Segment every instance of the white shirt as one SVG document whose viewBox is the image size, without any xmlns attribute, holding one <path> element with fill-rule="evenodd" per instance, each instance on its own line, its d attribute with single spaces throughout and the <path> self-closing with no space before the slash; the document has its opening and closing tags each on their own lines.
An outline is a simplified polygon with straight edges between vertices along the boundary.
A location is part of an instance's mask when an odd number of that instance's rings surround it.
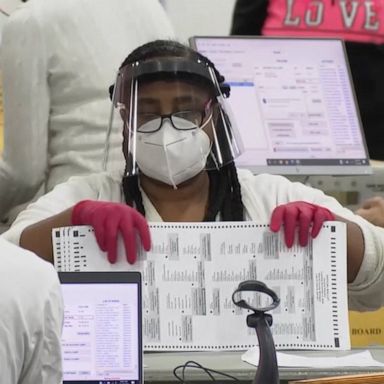
<svg viewBox="0 0 384 384">
<path fill-rule="evenodd" d="M 1 268 L 0 269 L 0 368 L 1 384 L 54 384 L 61 383 L 62 378 L 61 359 L 61 334 L 63 319 L 63 305 L 59 280 L 53 266 L 39 258 L 32 253 L 0 239 Z"/>
<path fill-rule="evenodd" d="M 138 46 L 155 39 L 173 37 L 174 33 L 163 9 L 157 0 L 34 0 L 28 2 L 10 16 L 4 28 L 1 50 L 5 122 L 3 159 L 0 163 L 0 218 L 13 206 L 31 200 L 43 182 L 48 192 L 57 184 L 67 180 L 70 176 L 101 171 L 108 122 L 111 108 L 107 87 L 114 83 L 117 70 L 127 55 Z M 112 146 L 121 158 L 121 132 L 112 136 Z"/>
<path fill-rule="evenodd" d="M 238 169 L 238 175 L 241 188 L 242 199 L 245 209 L 246 219 L 263 223 L 269 223 L 272 211 L 278 205 L 294 201 L 305 201 L 326 207 L 335 214 L 358 224 L 362 230 L 364 238 L 365 250 L 363 262 L 359 272 L 354 282 L 348 285 L 350 308 L 358 310 L 372 310 L 384 305 L 384 229 L 373 225 L 339 204 L 334 198 L 325 195 L 322 191 L 308 187 L 300 183 L 294 183 L 283 177 L 265 174 L 254 176 L 250 171 Z M 22 232 L 27 226 L 59 213 L 71 207 L 81 200 L 88 199 L 116 202 L 125 202 L 121 187 L 121 176 L 103 173 L 83 177 L 73 177 L 68 182 L 57 186 L 53 191 L 42 197 L 19 215 L 9 230 L 2 235 L 9 240 L 18 244 Z M 147 220 L 155 222 L 162 221 L 160 216 L 146 195 L 143 193 L 143 202 Z"/>
</svg>

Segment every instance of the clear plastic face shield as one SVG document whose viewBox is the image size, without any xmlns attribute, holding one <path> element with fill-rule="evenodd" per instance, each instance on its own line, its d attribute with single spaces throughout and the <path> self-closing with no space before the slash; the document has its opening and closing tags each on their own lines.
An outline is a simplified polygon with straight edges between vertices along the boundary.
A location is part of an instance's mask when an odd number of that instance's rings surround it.
<svg viewBox="0 0 384 384">
<path fill-rule="evenodd" d="M 120 70 L 117 77 L 112 98 L 113 105 L 109 127 L 105 160 L 105 167 L 109 169 L 109 145 L 111 133 L 117 130 L 122 133 L 122 149 L 126 160 L 125 169 L 125 176 L 133 176 L 142 173 L 148 177 L 175 187 L 192 178 L 204 170 L 219 169 L 235 159 L 241 153 L 243 148 L 228 105 L 225 99 L 230 90 L 219 84 L 213 69 L 203 62 L 185 58 L 175 58 L 160 58 L 129 64 Z"/>
</svg>

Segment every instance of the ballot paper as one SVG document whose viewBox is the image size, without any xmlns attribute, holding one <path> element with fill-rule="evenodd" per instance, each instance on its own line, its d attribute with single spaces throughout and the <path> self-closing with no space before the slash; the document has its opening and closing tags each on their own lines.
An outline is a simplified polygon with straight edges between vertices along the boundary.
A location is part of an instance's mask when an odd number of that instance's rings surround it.
<svg viewBox="0 0 384 384">
<path fill-rule="evenodd" d="M 231 297 L 239 283 L 245 280 L 259 280 L 275 291 L 281 300 L 280 306 L 271 312 L 273 319 L 272 331 L 276 347 L 280 349 L 350 349 L 347 304 L 346 258 L 346 227 L 344 223 L 336 222 L 325 223 L 317 238 L 309 241 L 307 248 L 296 245 L 289 249 L 285 245 L 282 232 L 276 233 L 271 232 L 268 225 L 251 222 L 223 222 L 219 223 L 150 223 L 152 243 L 151 251 L 146 252 L 139 246 L 138 261 L 133 265 L 127 264 L 123 242 L 119 239 L 117 263 L 112 265 L 107 260 L 106 254 L 99 249 L 92 228 L 85 226 L 54 229 L 52 233 L 55 267 L 60 271 L 110 271 L 133 270 L 143 272 L 143 335 L 145 349 L 149 351 L 174 350 L 246 350 L 258 344 L 254 329 L 246 327 L 246 317 L 251 312 L 234 306 Z M 267 305 L 260 299 L 252 298 L 254 304 L 260 306 Z"/>
<path fill-rule="evenodd" d="M 364 367 L 384 367 L 384 363 L 378 361 L 374 359 L 370 351 L 365 350 L 363 351 L 352 351 L 347 354 L 338 355 L 322 356 L 318 351 L 316 355 L 311 356 L 307 355 L 303 352 L 299 353 L 295 352 L 277 352 L 278 367 L 303 368 L 315 368 L 322 369 L 357 367 L 361 368 Z M 241 359 L 250 364 L 257 366 L 259 361 L 259 348 L 252 348 L 242 355 Z"/>
</svg>

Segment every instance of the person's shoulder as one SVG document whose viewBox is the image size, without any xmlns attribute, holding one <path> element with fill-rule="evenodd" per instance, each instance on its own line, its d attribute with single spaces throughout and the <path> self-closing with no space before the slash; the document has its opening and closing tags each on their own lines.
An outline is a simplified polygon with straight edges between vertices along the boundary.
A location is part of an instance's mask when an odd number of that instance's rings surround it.
<svg viewBox="0 0 384 384">
<path fill-rule="evenodd" d="M 118 172 L 110 173 L 112 172 L 98 172 L 85 175 L 79 175 L 70 177 L 67 182 L 62 183 L 65 184 L 83 186 L 97 187 L 104 186 L 116 186 L 120 187 L 122 179 L 122 174 Z"/>
<path fill-rule="evenodd" d="M 287 185 L 291 184 L 291 181 L 284 177 L 279 175 L 269 174 L 265 173 L 259 174 L 253 174 L 250 170 L 246 169 L 242 169 L 238 168 L 237 170 L 238 178 L 240 183 L 246 183 L 244 184 L 254 183 L 266 185 L 282 185 L 286 184 Z"/>
<path fill-rule="evenodd" d="M 0 338 L 4 341 L 6 350 L 10 348 L 9 352 L 17 352 L 21 357 L 30 355 L 39 350 L 40 361 L 44 342 L 59 347 L 60 331 L 62 327 L 63 311 L 63 301 L 59 279 L 53 265 L 43 260 L 31 252 L 11 244 L 0 238 L 0 258 L 1 262 L 0 273 L 0 289 L 1 293 L 0 308 L 3 323 L 7 324 L 8 332 L 0 332 Z M 20 342 L 19 334 L 23 334 L 23 343 Z M 57 353 L 53 352 L 51 357 L 55 360 Z M 35 335 L 39 335 L 39 340 L 36 344 Z M 35 364 L 39 364 L 37 359 Z"/>
<path fill-rule="evenodd" d="M 11 44 L 12 43 L 18 42 L 17 38 L 22 39 L 26 39 L 27 37 L 36 38 L 42 38 L 41 30 L 42 26 L 49 18 L 45 16 L 46 11 L 48 8 L 42 3 L 50 3 L 49 1 L 41 0 L 35 0 L 33 1 L 29 1 L 20 5 L 7 19 L 2 30 L 2 43 L 7 43 L 9 39 Z"/>
<path fill-rule="evenodd" d="M 101 172 L 95 172 L 83 175 L 81 175 L 71 176 L 68 180 L 68 181 L 75 182 L 82 182 L 91 183 L 97 181 L 107 181 L 112 183 L 117 182 L 121 182 L 122 176 L 123 176 L 121 172 L 109 172 L 103 171 Z"/>
<path fill-rule="evenodd" d="M 21 4 L 20 6 L 13 11 L 7 19 L 5 23 L 4 28 L 9 28 L 10 25 L 18 24 L 22 25 L 27 23 L 34 18 L 34 13 L 32 7 L 28 4 Z"/>
<path fill-rule="evenodd" d="M 79 0 L 67 0 L 63 1 L 59 0 L 35 0 L 31 1 L 28 1 L 22 4 L 10 15 L 9 20 L 11 21 L 20 22 L 24 21 L 25 22 L 32 21 L 37 22 L 40 24 L 47 24 L 56 22 L 62 15 L 67 18 L 68 14 L 63 15 L 63 11 L 71 11 L 71 13 L 74 13 L 78 7 L 76 7 L 76 3 Z"/>
<path fill-rule="evenodd" d="M 15 266 L 18 264 L 23 265 L 26 263 L 34 268 L 39 269 L 42 271 L 54 271 L 51 264 L 38 257 L 32 252 L 16 245 L 6 240 L 0 236 L 0 250 L 2 267 L 7 263 L 12 264 Z M 5 268 L 1 268 L 0 271 L 3 271 Z"/>
<path fill-rule="evenodd" d="M 50 286 L 57 283 L 57 274 L 52 264 L 51 264 L 29 251 L 13 244 L 0 237 L 0 243 L 1 265 L 0 271 L 1 281 L 4 282 L 10 275 L 14 285 L 21 284 L 25 286 L 29 284 L 29 288 L 36 284 L 33 282 L 38 282 L 41 291 L 43 292 L 44 287 Z"/>
<path fill-rule="evenodd" d="M 104 199 L 115 201 L 115 199 L 120 200 L 121 196 L 122 173 L 118 172 L 114 173 L 108 172 L 99 172 L 85 175 L 81 175 L 70 177 L 67 181 L 54 187 L 52 196 L 69 198 L 71 196 L 77 199 L 95 199 L 106 200 Z"/>
<path fill-rule="evenodd" d="M 238 177 L 243 197 L 244 196 L 252 196 L 258 199 L 274 199 L 278 196 L 286 196 L 296 192 L 300 189 L 293 183 L 285 177 L 278 175 L 264 173 L 255 175 L 249 170 L 239 169 L 238 172 Z"/>
</svg>

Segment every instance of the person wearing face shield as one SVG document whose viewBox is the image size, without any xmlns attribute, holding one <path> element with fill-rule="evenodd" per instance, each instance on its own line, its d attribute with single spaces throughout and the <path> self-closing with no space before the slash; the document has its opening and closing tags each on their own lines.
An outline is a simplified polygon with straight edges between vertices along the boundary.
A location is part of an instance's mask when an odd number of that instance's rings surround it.
<svg viewBox="0 0 384 384">
<path fill-rule="evenodd" d="M 281 176 L 263 174 L 255 175 L 244 169 L 237 169 L 233 160 L 242 152 L 241 142 L 226 100 L 230 95 L 230 89 L 212 62 L 192 49 L 173 41 L 157 40 L 137 48 L 126 58 L 121 66 L 115 83 L 110 89 L 112 101 L 112 113 L 107 137 L 120 133 L 125 161 L 120 170 L 110 162 L 109 140 L 107 139 L 105 162 L 106 172 L 83 177 L 74 177 L 41 198 L 20 214 L 9 231 L 4 234 L 6 238 L 52 262 L 51 228 L 73 225 L 91 225 L 94 229 L 97 242 L 112 264 L 117 260 L 117 237 L 123 237 L 128 262 L 134 263 L 136 259 L 136 237 L 139 237 L 144 249 L 149 250 L 151 246 L 148 222 L 245 221 L 269 222 L 272 231 L 284 230 L 285 242 L 289 248 L 295 243 L 305 247 L 309 237 L 316 237 L 325 220 L 339 220 L 347 223 L 347 266 L 350 307 L 359 310 L 375 309 L 384 303 L 384 231 L 356 215 L 322 192 L 299 183 L 293 183 Z"/>
</svg>

